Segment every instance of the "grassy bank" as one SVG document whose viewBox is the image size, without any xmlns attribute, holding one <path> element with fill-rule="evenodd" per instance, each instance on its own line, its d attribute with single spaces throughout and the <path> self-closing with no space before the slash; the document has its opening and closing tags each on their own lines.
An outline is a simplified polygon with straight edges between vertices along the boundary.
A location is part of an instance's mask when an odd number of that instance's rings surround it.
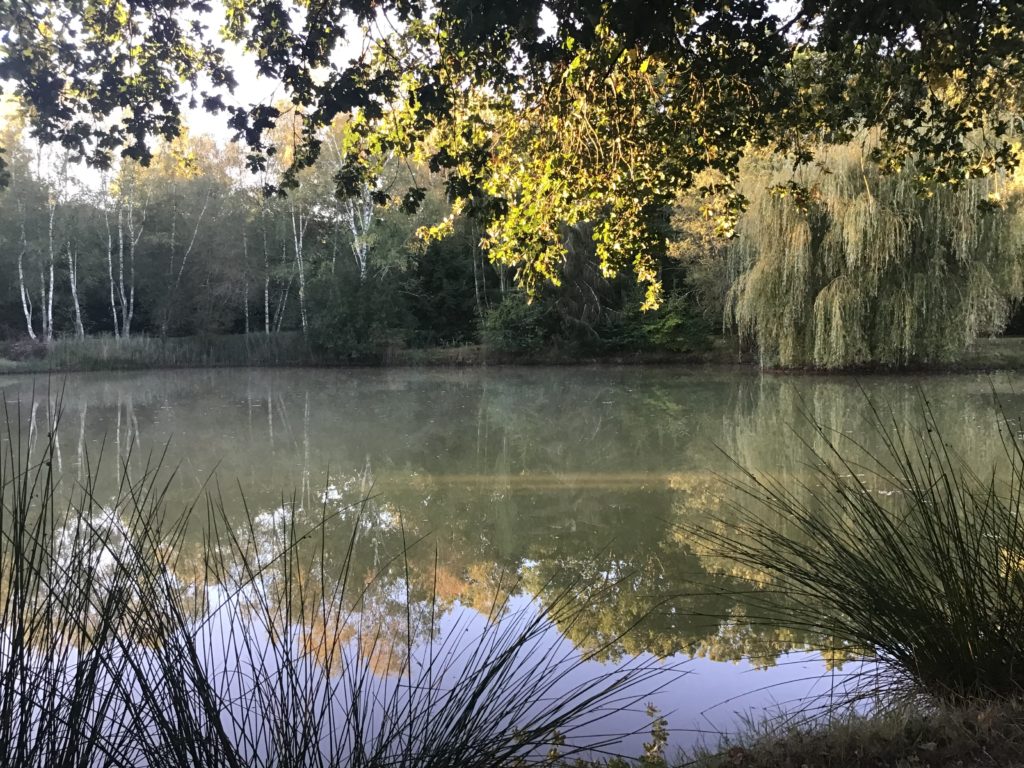
<svg viewBox="0 0 1024 768">
<path fill-rule="evenodd" d="M 736 363 L 737 355 L 732 343 L 722 338 L 708 350 L 696 353 L 644 352 L 594 355 L 569 348 L 554 348 L 518 353 L 493 350 L 479 344 L 421 348 L 392 347 L 359 356 L 338 357 L 314 350 L 299 331 L 266 335 L 262 334 L 159 338 L 140 336 L 124 339 L 102 336 L 56 339 L 50 345 L 22 342 L 0 345 L 0 373 L 15 373 L 130 370 L 164 368 L 310 366 L 467 366 L 516 364 L 535 365 L 603 363 L 611 364 Z"/>
<path fill-rule="evenodd" d="M 1024 704 L 1017 701 L 934 707 L 929 710 L 906 707 L 869 718 L 853 716 L 840 717 L 829 723 L 791 727 L 769 723 L 753 727 L 746 735 L 716 749 L 689 756 L 680 762 L 699 768 L 910 768 L 915 765 L 924 768 L 1016 768 L 1024 765 Z"/>
<path fill-rule="evenodd" d="M 164 339 L 142 336 L 120 339 L 109 336 L 72 337 L 57 339 L 47 345 L 21 342 L 0 347 L 0 371 L 11 372 L 83 371 L 232 366 L 310 365 L 317 362 L 300 333 L 265 334 L 169 338 Z"/>
<path fill-rule="evenodd" d="M 647 351 L 594 353 L 568 347 L 555 347 L 519 352 L 500 351 L 478 344 L 418 348 L 392 347 L 359 356 L 339 358 L 313 349 L 298 331 L 267 335 L 263 334 L 160 338 L 140 336 L 120 340 L 109 336 L 57 339 L 49 345 L 21 341 L 0 344 L 0 373 L 21 373 L 151 369 L 166 368 L 312 366 L 441 366 L 602 364 L 623 365 L 703 364 L 756 366 L 756 360 L 740 351 L 734 338 L 716 336 L 705 350 L 690 352 Z M 915 370 L 951 371 L 1024 370 L 1024 337 L 980 339 L 955 362 L 919 367 Z M 871 373 L 870 369 L 859 369 L 859 373 Z"/>
</svg>

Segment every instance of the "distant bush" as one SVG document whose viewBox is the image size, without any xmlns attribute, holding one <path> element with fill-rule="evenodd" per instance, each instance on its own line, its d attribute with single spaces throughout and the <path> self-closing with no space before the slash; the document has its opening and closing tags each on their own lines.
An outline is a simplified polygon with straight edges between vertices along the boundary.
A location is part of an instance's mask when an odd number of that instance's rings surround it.
<svg viewBox="0 0 1024 768">
<path fill-rule="evenodd" d="M 502 302 L 485 313 L 481 334 L 484 345 L 495 350 L 510 352 L 529 352 L 539 350 L 550 336 L 549 310 L 539 302 L 528 303 L 521 293 L 514 293 L 507 296 Z"/>
<path fill-rule="evenodd" d="M 598 330 L 605 348 L 619 350 L 690 352 L 702 351 L 710 347 L 710 338 L 713 330 L 709 322 L 698 310 L 689 296 L 681 293 L 670 294 L 658 309 L 647 311 L 641 310 L 641 297 L 639 293 L 627 297 L 620 312 L 609 315 Z"/>
<path fill-rule="evenodd" d="M 348 272 L 324 275 L 310 283 L 309 341 L 315 353 L 329 360 L 342 360 L 354 358 L 378 358 L 391 348 L 405 346 L 411 336 L 413 321 L 401 292 L 402 277 L 394 272 L 363 280 Z"/>
</svg>

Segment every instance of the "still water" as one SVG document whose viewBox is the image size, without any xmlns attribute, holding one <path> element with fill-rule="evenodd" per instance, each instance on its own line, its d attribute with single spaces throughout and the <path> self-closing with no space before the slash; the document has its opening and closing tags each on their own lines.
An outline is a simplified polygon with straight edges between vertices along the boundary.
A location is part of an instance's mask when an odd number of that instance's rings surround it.
<svg viewBox="0 0 1024 768">
<path fill-rule="evenodd" d="M 110 494 L 159 460 L 170 481 L 164 507 L 172 513 L 214 495 L 241 527 L 291 516 L 346 518 L 361 531 L 351 570 L 379 587 L 371 612 L 396 633 L 407 625 L 406 601 L 432 606 L 419 612 L 413 638 L 459 631 L 471 635 L 498 599 L 517 611 L 542 610 L 553 594 L 586 599 L 586 610 L 550 630 L 551 640 L 589 658 L 571 672 L 575 686 L 632 660 L 657 656 L 674 670 L 647 699 L 669 718 L 672 746 L 689 746 L 704 735 L 728 732 L 743 718 L 828 699 L 862 663 L 821 651 L 823 639 L 748 619 L 752 575 L 704 551 L 685 531 L 701 524 L 727 525 L 735 493 L 729 485 L 739 466 L 800 482 L 808 477 L 808 417 L 875 450 L 868 398 L 899 426 L 916 424 L 926 398 L 951 443 L 981 469 L 999 461 L 1002 449 L 994 434 L 1001 417 L 1024 411 L 1023 379 L 1003 375 L 845 378 L 762 376 L 752 372 L 659 368 L 500 368 L 465 370 L 213 370 L 0 378 L 0 390 L 30 440 L 41 440 L 62 390 L 56 464 L 67 488 L 84 476 L 87 464 L 99 473 L 97 495 Z M 348 552 L 352 527 L 339 526 L 324 553 L 327 571 Z M 637 709 L 616 715 L 621 731 L 642 727 L 647 715 Z M 623 749 L 636 752 L 644 738 L 636 736 Z M 201 547 L 199 525 L 191 544 Z"/>
</svg>

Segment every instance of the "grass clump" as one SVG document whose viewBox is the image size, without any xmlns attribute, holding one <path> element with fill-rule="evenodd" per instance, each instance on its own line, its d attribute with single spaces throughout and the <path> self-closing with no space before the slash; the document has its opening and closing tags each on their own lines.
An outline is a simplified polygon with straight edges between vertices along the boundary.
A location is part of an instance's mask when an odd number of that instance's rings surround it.
<svg viewBox="0 0 1024 768">
<path fill-rule="evenodd" d="M 627 664 L 595 681 L 577 673 L 588 660 L 565 641 L 551 641 L 556 622 L 570 622 L 586 608 L 565 594 L 538 610 L 516 610 L 507 599 L 496 598 L 490 615 L 467 636 L 469 618 L 456 618 L 443 634 L 429 621 L 426 634 L 417 626 L 423 614 L 440 610 L 433 598 L 414 608 L 406 583 L 404 629 L 376 622 L 370 597 L 374 585 L 351 568 L 361 534 L 357 508 L 349 537 L 338 543 L 326 534 L 337 509 L 308 510 L 300 520 L 294 501 L 261 522 L 258 515 L 230 513 L 220 494 L 211 492 L 186 510 L 168 511 L 164 499 L 169 480 L 156 459 L 140 472 L 125 462 L 113 495 L 97 490 L 97 467 L 85 467 L 73 492 L 55 472 L 55 422 L 38 452 L 14 415 L 0 444 L 0 739 L 0 767 L 87 766 L 198 768 L 526 765 L 543 762 L 554 744 L 564 756 L 612 746 L 617 739 L 603 718 L 648 696 L 667 670 L 653 660 Z M 388 600 L 401 600 L 401 581 L 387 586 Z M 190 544 L 197 523 L 203 534 L 199 549 Z M 340 547 L 340 560 L 327 555 Z"/>
<path fill-rule="evenodd" d="M 872 456 L 850 437 L 812 422 L 810 477 L 788 482 L 747 472 L 737 484 L 745 499 L 734 510 L 737 522 L 698 532 L 716 553 L 766 577 L 758 598 L 773 620 L 838 641 L 838 651 L 873 656 L 873 668 L 887 688 L 944 700 L 1013 698 L 1024 692 L 1024 522 L 1020 515 L 1024 492 L 1024 462 L 1018 426 L 1008 421 L 997 426 L 1006 461 L 979 474 L 946 443 L 923 396 L 920 428 L 911 431 L 873 406 L 873 429 L 885 450 Z"/>
</svg>

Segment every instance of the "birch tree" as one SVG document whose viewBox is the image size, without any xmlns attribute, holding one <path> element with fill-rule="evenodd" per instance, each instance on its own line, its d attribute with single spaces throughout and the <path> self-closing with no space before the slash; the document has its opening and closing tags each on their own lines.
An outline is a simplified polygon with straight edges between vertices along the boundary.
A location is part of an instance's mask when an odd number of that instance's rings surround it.
<svg viewBox="0 0 1024 768">
<path fill-rule="evenodd" d="M 384 172 L 392 158 L 392 153 L 376 158 L 378 166 L 372 180 L 368 179 L 361 182 L 356 193 L 336 200 L 331 213 L 335 218 L 335 234 L 338 222 L 342 224 L 348 237 L 348 243 L 360 280 L 366 280 L 372 247 L 372 231 L 375 219 L 376 203 L 385 186 Z M 346 117 L 335 121 L 325 132 L 324 136 L 329 152 L 325 170 L 333 177 L 340 173 L 346 164 L 354 136 L 349 129 L 351 123 Z"/>
<path fill-rule="evenodd" d="M 283 210 L 294 264 L 291 276 L 283 289 L 276 313 L 275 329 L 280 330 L 292 281 L 297 277 L 300 321 L 303 334 L 307 334 L 308 324 L 307 287 L 311 265 L 306 246 L 306 234 L 311 221 L 316 215 L 325 191 L 316 183 L 318 176 L 309 169 L 300 174 L 298 188 L 290 192 Z M 298 110 L 292 110 L 286 117 L 280 120 L 274 132 L 274 140 L 281 149 L 277 161 L 269 166 L 266 178 L 276 183 L 286 175 L 295 157 L 295 147 L 301 144 L 304 117 Z"/>
<path fill-rule="evenodd" d="M 125 160 L 114 179 L 104 179 L 104 187 L 101 193 L 106 241 L 106 254 L 109 297 L 114 335 L 118 338 L 130 338 L 135 311 L 136 289 L 136 253 L 145 228 L 148 206 L 148 192 L 141 188 L 140 169 L 133 163 Z M 114 218 L 113 229 L 110 223 Z"/>
<path fill-rule="evenodd" d="M 162 254 L 163 263 L 161 283 L 156 296 L 159 335 L 166 336 L 180 316 L 182 286 L 199 252 L 205 249 L 204 241 L 211 233 L 204 230 L 217 203 L 214 192 L 218 197 L 230 187 L 216 161 L 217 150 L 211 139 L 184 134 L 177 139 L 161 147 L 150 166 L 139 171 L 139 186 L 144 188 L 149 203 L 160 216 L 152 246 Z M 135 219 L 127 217 L 126 229 L 138 237 Z"/>
<path fill-rule="evenodd" d="M 309 216 L 301 201 L 297 203 L 293 199 L 290 205 L 290 217 L 293 242 L 293 250 L 299 284 L 299 298 L 301 325 L 303 334 L 307 332 L 306 283 L 306 267 L 304 245 L 305 234 L 309 221 Z"/>
<path fill-rule="evenodd" d="M 26 283 L 24 263 L 29 251 L 29 246 L 26 228 L 26 206 L 19 197 L 17 205 L 20 231 L 20 245 L 17 262 L 19 294 L 27 331 L 29 338 L 37 341 L 37 336 L 35 332 L 33 318 L 33 309 L 30 291 Z M 17 187 L 12 183 L 12 194 L 17 195 Z M 11 178 L 16 178 L 13 173 Z"/>
<path fill-rule="evenodd" d="M 118 289 L 121 311 L 121 328 L 124 338 L 130 338 L 135 308 L 135 278 L 136 250 L 144 230 L 146 211 L 145 202 L 141 207 L 141 222 L 138 218 L 134 187 L 131 187 L 118 207 Z M 127 285 L 125 276 L 126 272 L 126 245 L 127 247 Z"/>
<path fill-rule="evenodd" d="M 54 338 L 53 313 L 56 285 L 55 280 L 55 268 L 63 245 L 58 225 L 58 216 L 66 204 L 71 193 L 71 183 L 69 173 L 69 154 L 66 150 L 60 151 L 42 151 L 36 152 L 37 166 L 37 177 L 44 180 L 47 196 L 46 210 L 47 216 L 46 260 L 39 267 L 42 320 L 42 338 L 48 343 Z"/>
<path fill-rule="evenodd" d="M 114 336 L 119 339 L 121 335 L 121 327 L 115 286 L 114 271 L 114 240 L 110 223 L 110 215 L 113 204 L 113 193 L 109 178 L 104 175 L 100 192 L 100 204 L 102 208 L 106 238 L 106 254 L 110 310 Z"/>
<path fill-rule="evenodd" d="M 78 285 L 78 251 L 77 244 L 73 249 L 72 242 L 69 238 L 66 243 L 65 250 L 67 262 L 69 286 L 72 299 L 76 336 L 79 338 L 84 338 L 85 334 L 79 298 Z"/>
</svg>

